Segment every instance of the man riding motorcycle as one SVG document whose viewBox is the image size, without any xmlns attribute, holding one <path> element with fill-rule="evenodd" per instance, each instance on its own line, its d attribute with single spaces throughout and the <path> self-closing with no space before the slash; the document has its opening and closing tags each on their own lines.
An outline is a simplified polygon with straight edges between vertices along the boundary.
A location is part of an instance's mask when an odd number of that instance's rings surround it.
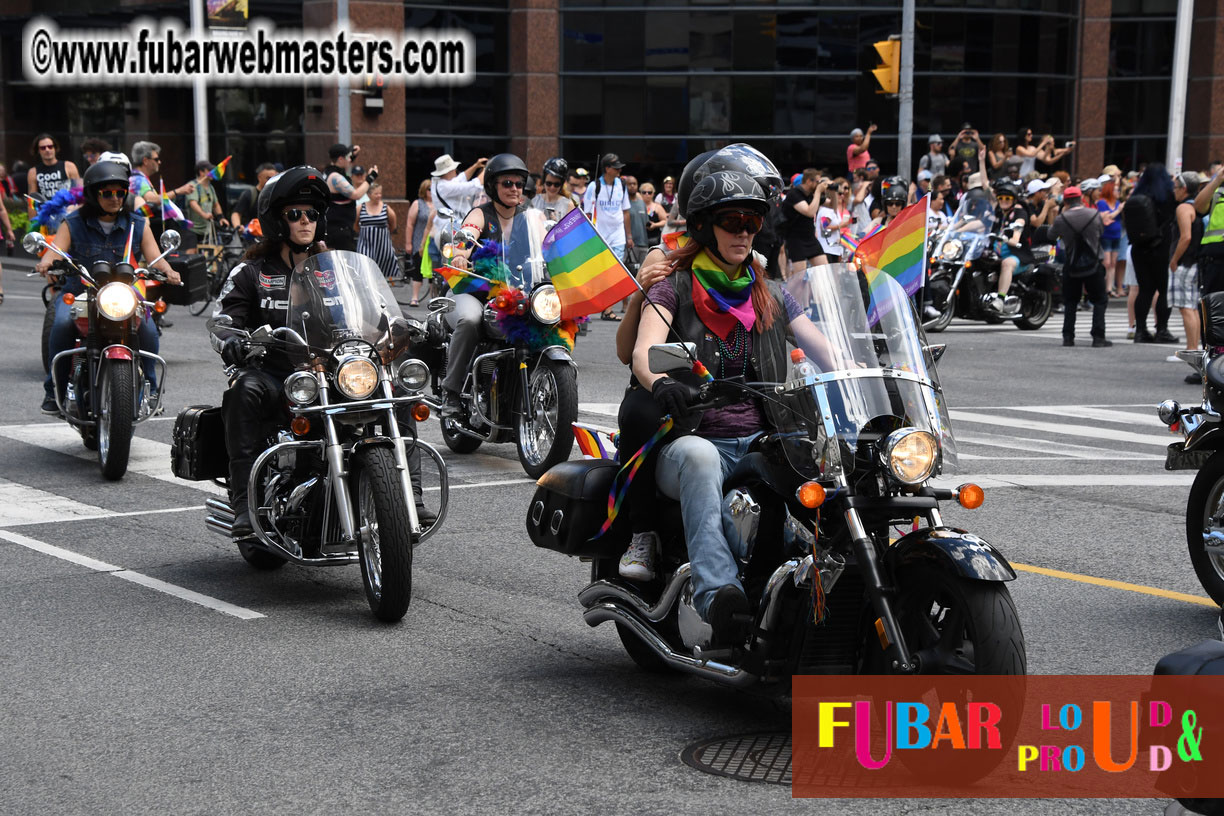
<svg viewBox="0 0 1224 816">
<path fill-rule="evenodd" d="M 319 223 L 328 203 L 329 193 L 321 172 L 310 166 L 298 166 L 268 180 L 259 196 L 255 213 L 265 240 L 251 248 L 225 281 L 214 316 L 229 315 L 231 324 L 213 328 L 212 344 L 226 365 L 240 368 L 222 402 L 229 463 L 231 503 L 235 518 L 231 532 L 235 542 L 253 535 L 247 495 L 252 464 L 265 447 L 267 423 L 276 419 L 283 403 L 282 383 L 295 369 L 286 352 L 272 347 L 260 359 L 248 361 L 245 343 L 236 330 L 252 330 L 267 324 L 273 329 L 285 326 L 288 313 L 289 283 L 293 269 L 308 257 L 327 249 L 319 240 Z M 421 524 L 429 524 L 437 518 L 422 507 L 418 450 L 408 456 Z M 401 426 L 413 422 L 406 414 L 401 417 Z"/>
<path fill-rule="evenodd" d="M 122 262 L 131 232 L 131 261 L 134 265 L 140 257 L 153 258 L 159 255 L 157 243 L 143 216 L 124 211 L 124 203 L 128 193 L 128 174 L 126 168 L 117 163 L 99 161 L 87 170 L 84 177 L 84 198 L 81 208 L 69 214 L 60 224 L 53 242 L 60 249 L 71 254 L 87 270 L 100 261 L 116 264 Z M 64 281 L 53 305 L 55 314 L 48 340 L 48 360 L 72 347 L 76 336 L 69 304 L 64 303 L 64 294 L 80 295 L 86 288 L 78 276 L 70 273 Z M 157 353 L 159 349 L 158 335 L 152 318 L 147 313 L 137 334 L 141 350 Z M 50 370 L 44 381 L 45 397 L 40 409 L 45 415 L 59 414 Z M 179 285 L 181 276 L 162 258 L 155 267 L 165 273 L 170 284 Z M 57 255 L 47 251 L 36 266 L 36 271 L 45 278 Z M 155 365 L 146 357 L 142 364 L 150 390 L 155 390 Z M 68 360 L 62 360 L 58 365 L 60 388 L 66 388 L 68 379 Z"/>
<path fill-rule="evenodd" d="M 512 270 L 524 262 L 529 251 L 527 229 L 516 230 L 519 215 L 526 210 L 523 194 L 529 172 L 523 160 L 515 155 L 503 152 L 490 159 L 484 169 L 484 189 L 490 201 L 470 210 L 464 219 L 463 232 L 476 237 L 477 246 L 493 241 L 501 246 L 508 267 Z M 483 320 L 483 296 L 466 293 L 454 295 L 455 309 L 447 316 L 453 328 L 447 359 L 447 372 L 442 382 L 446 400 L 440 412 L 444 416 L 453 416 L 461 410 L 460 396 Z M 458 268 L 466 268 L 474 246 L 456 247 L 452 265 Z"/>
</svg>

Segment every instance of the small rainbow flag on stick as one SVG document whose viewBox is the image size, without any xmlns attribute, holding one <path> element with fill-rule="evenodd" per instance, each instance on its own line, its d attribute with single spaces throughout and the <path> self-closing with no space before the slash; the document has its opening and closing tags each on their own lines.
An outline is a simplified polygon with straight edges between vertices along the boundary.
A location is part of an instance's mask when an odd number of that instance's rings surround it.
<svg viewBox="0 0 1224 816">
<path fill-rule="evenodd" d="M 583 456 L 587 458 L 598 459 L 616 459 L 616 447 L 609 432 L 597 427 L 584 425 L 574 422 L 572 425 L 575 439 Z M 608 444 L 603 443 L 606 438 Z"/>
<path fill-rule="evenodd" d="M 135 224 L 133 224 L 129 229 L 122 260 L 122 264 L 132 264 L 132 247 Z"/>
<path fill-rule="evenodd" d="M 542 245 L 544 259 L 549 269 L 551 280 L 560 298 L 562 319 L 572 319 L 603 311 L 637 291 L 636 281 L 616 257 L 592 224 L 579 209 L 574 209 L 560 220 L 545 236 Z"/>
<path fill-rule="evenodd" d="M 459 269 L 449 266 L 439 266 L 432 268 L 434 272 L 440 273 L 455 294 L 488 294 L 494 285 L 492 280 L 469 271 Z"/>
<path fill-rule="evenodd" d="M 162 217 L 163 221 L 175 220 L 183 222 L 185 226 L 191 226 L 192 222 L 188 219 L 177 205 L 165 196 L 164 181 L 159 182 L 162 207 Z"/>
<path fill-rule="evenodd" d="M 224 175 L 232 155 L 229 155 L 211 169 L 208 174 L 211 179 L 216 180 L 220 180 Z"/>
<path fill-rule="evenodd" d="M 890 307 L 879 304 L 875 296 L 876 281 L 879 277 L 877 269 L 895 279 L 903 288 L 907 296 L 911 296 L 924 284 L 926 230 L 928 196 L 903 210 L 887 227 L 860 241 L 854 258 L 861 267 L 869 267 L 865 272 L 873 293 L 869 321 L 874 324 Z"/>
</svg>

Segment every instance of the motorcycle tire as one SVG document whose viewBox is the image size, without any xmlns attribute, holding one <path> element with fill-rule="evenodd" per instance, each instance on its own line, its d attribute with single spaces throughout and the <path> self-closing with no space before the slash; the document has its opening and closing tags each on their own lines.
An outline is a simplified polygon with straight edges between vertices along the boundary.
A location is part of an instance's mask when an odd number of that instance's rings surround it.
<svg viewBox="0 0 1224 816">
<path fill-rule="evenodd" d="M 122 479 L 127 469 L 133 432 L 135 405 L 135 389 L 132 364 L 122 360 L 105 360 L 98 384 L 97 437 L 98 443 L 97 454 L 103 477 L 112 481 Z"/>
<path fill-rule="evenodd" d="M 50 363 L 49 340 L 54 320 L 55 310 L 53 306 L 48 304 L 45 311 L 41 335 L 41 351 L 44 373 L 49 375 L 50 371 Z"/>
<path fill-rule="evenodd" d="M 1191 487 L 1186 512 L 1186 537 L 1191 563 L 1202 586 L 1216 603 L 1224 606 L 1224 556 L 1215 556 L 1206 551 L 1201 533 L 1224 498 L 1224 452 L 1218 452 L 1209 459 L 1199 471 Z"/>
<path fill-rule="evenodd" d="M 1053 295 L 1049 289 L 1036 287 L 1023 296 L 1021 306 L 1021 315 L 1015 319 L 1015 325 L 1022 330 L 1036 330 L 1042 328 L 1053 313 Z"/>
<path fill-rule="evenodd" d="M 578 405 L 576 367 L 566 362 L 542 357 L 528 377 L 528 412 L 519 416 L 517 424 L 517 445 L 520 463 L 529 477 L 538 478 L 555 465 L 568 459 L 574 440 L 572 424 L 577 419 Z"/>
<path fill-rule="evenodd" d="M 1004 318 L 997 315 L 985 312 L 982 318 L 985 323 L 989 325 L 998 325 L 1004 323 Z"/>
<path fill-rule="evenodd" d="M 624 624 L 616 623 L 616 630 L 619 638 L 627 654 L 638 667 L 648 672 L 658 674 L 670 674 L 678 671 L 668 664 Z"/>
<path fill-rule="evenodd" d="M 956 298 L 955 293 L 950 293 L 941 312 L 939 316 L 928 323 L 924 324 L 925 331 L 929 333 L 938 333 L 944 331 L 950 324 L 955 314 L 956 302 Z"/>
<path fill-rule="evenodd" d="M 353 461 L 355 519 L 359 532 L 359 549 L 361 569 L 367 600 L 376 618 L 389 624 L 403 619 L 410 604 L 412 583 L 412 555 L 415 542 L 393 453 L 385 447 L 371 447 L 358 452 Z"/>
<path fill-rule="evenodd" d="M 268 551 L 245 542 L 238 542 L 237 546 L 244 560 L 255 569 L 262 571 L 269 571 L 278 569 L 286 563 L 285 559 Z"/>
<path fill-rule="evenodd" d="M 481 446 L 483 440 L 460 433 L 456 428 L 458 421 L 453 419 L 443 419 L 440 423 L 443 439 L 448 448 L 455 453 L 463 454 L 472 453 Z"/>
</svg>

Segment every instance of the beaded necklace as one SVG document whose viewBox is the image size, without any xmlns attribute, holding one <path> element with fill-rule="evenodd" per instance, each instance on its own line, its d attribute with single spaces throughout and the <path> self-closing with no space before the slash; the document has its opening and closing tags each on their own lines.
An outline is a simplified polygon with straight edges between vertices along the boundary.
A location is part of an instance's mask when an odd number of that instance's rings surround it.
<svg viewBox="0 0 1224 816">
<path fill-rule="evenodd" d="M 719 378 L 723 380 L 726 376 L 726 364 L 728 360 L 735 362 L 742 357 L 746 348 L 748 333 L 742 324 L 737 322 L 730 336 L 730 343 L 715 335 L 714 337 L 719 350 Z M 746 369 L 742 368 L 740 373 L 745 373 Z"/>
</svg>

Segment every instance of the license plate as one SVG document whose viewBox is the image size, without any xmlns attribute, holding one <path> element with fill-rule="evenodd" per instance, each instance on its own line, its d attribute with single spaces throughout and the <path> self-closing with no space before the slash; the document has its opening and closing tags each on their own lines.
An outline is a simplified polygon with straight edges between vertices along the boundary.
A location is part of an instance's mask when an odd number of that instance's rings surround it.
<svg viewBox="0 0 1224 816">
<path fill-rule="evenodd" d="M 1185 451 L 1183 441 L 1168 445 L 1165 466 L 1166 470 L 1184 470 L 1188 469 L 1197 470 L 1202 467 L 1215 451 L 1211 450 L 1205 450 Z"/>
</svg>

